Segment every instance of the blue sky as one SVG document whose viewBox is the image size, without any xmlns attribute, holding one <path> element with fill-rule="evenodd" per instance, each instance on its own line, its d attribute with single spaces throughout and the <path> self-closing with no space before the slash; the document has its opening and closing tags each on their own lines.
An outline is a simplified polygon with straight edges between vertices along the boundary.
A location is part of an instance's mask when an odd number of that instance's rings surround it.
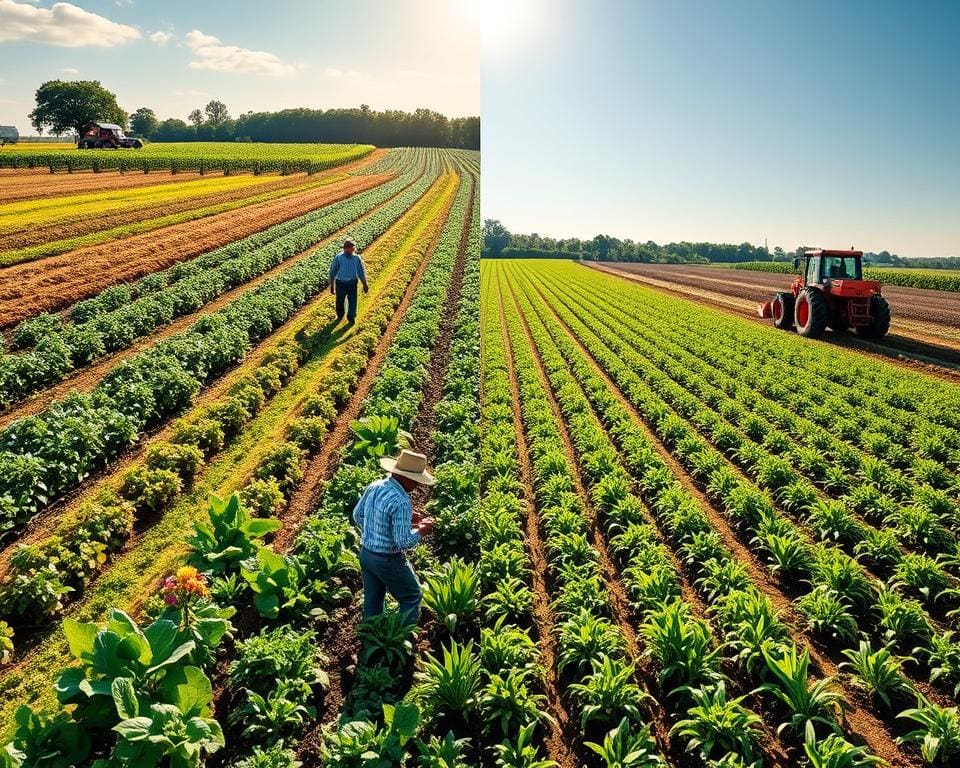
<svg viewBox="0 0 960 768">
<path fill-rule="evenodd" d="M 479 38 L 460 1 L 452 5 L 442 0 L 351 0 L 345 3 L 334 0 L 74 0 L 66 4 L 51 0 L 0 0 L 0 124 L 16 124 L 25 131 L 37 86 L 49 79 L 98 79 L 117 94 L 120 105 L 129 111 L 147 105 L 161 117 L 185 117 L 214 97 L 225 102 L 232 113 L 302 106 L 323 108 L 367 104 L 377 109 L 430 107 L 451 116 L 479 114 L 480 102 Z"/>
<path fill-rule="evenodd" d="M 726 2 L 622 0 L 504 0 L 495 13 L 503 23 L 486 26 L 483 78 L 483 213 L 520 232 L 587 237 L 602 233 L 644 241 L 701 240 L 795 246 L 855 247 L 917 256 L 960 255 L 960 2 L 730 0 Z"/>
</svg>

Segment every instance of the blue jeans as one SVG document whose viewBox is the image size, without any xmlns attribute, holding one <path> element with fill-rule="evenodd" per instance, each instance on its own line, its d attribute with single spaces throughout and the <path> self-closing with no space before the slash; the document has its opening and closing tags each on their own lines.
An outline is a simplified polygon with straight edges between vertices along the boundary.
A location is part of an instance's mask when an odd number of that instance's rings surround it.
<svg viewBox="0 0 960 768">
<path fill-rule="evenodd" d="M 358 280 L 346 281 L 335 280 L 336 311 L 337 321 L 341 320 L 344 315 L 344 305 L 346 301 L 346 314 L 348 322 L 352 323 L 355 321 L 357 310 L 358 288 Z"/>
<path fill-rule="evenodd" d="M 388 592 L 397 600 L 400 613 L 406 616 L 408 624 L 418 624 L 422 594 L 421 586 L 411 565 L 403 553 L 381 554 L 371 552 L 361 547 L 359 558 L 364 591 L 364 600 L 363 615 L 364 619 L 383 614 L 386 593 Z"/>
</svg>

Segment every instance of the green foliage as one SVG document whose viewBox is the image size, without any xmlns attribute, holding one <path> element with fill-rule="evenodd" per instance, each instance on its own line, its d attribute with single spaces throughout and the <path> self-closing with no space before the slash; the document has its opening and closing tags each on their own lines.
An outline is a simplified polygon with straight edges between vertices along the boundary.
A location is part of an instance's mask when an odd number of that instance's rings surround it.
<svg viewBox="0 0 960 768">
<path fill-rule="evenodd" d="M 602 744 L 586 741 L 583 745 L 599 756 L 602 765 L 606 768 L 661 768 L 667 764 L 659 753 L 656 743 L 647 725 L 638 725 L 625 716 L 619 724 L 605 735 Z"/>
<path fill-rule="evenodd" d="M 804 748 L 811 768 L 869 768 L 886 765 L 884 760 L 868 753 L 865 747 L 853 745 L 837 734 L 829 734 L 827 737 L 818 741 L 812 740 L 805 741 Z"/>
<path fill-rule="evenodd" d="M 720 681 L 716 686 L 688 690 L 694 702 L 694 706 L 687 710 L 687 718 L 676 723 L 671 730 L 671 735 L 680 735 L 688 740 L 687 751 L 698 751 L 704 760 L 733 752 L 749 762 L 758 758 L 758 744 L 762 719 L 742 705 L 743 697 L 728 699 L 724 682 Z"/>
<path fill-rule="evenodd" d="M 452 639 L 449 644 L 442 647 L 442 657 L 438 658 L 430 653 L 425 654 L 416 673 L 416 684 L 413 690 L 414 697 L 428 711 L 441 715 L 458 713 L 466 720 L 476 708 L 481 690 L 481 665 L 472 640 L 463 645 Z"/>
<path fill-rule="evenodd" d="M 401 669 L 413 653 L 413 638 L 416 633 L 416 626 L 407 622 L 398 611 L 385 611 L 383 614 L 365 619 L 361 623 L 356 632 L 361 645 L 360 660 L 365 664 L 372 664 L 381 661 L 389 667 L 396 670 Z"/>
<path fill-rule="evenodd" d="M 379 459 L 380 457 L 397 455 L 401 449 L 409 447 L 412 437 L 409 433 L 401 429 L 399 419 L 394 416 L 372 415 L 350 423 L 354 436 L 350 455 L 355 459 Z"/>
<path fill-rule="evenodd" d="M 261 546 L 261 538 L 281 527 L 280 520 L 273 518 L 252 518 L 236 493 L 224 500 L 211 493 L 208 508 L 208 521 L 195 521 L 194 532 L 186 541 L 194 549 L 189 560 L 201 570 L 219 574 L 238 571 L 242 562 L 254 556 Z"/>
<path fill-rule="evenodd" d="M 900 713 L 897 717 L 912 721 L 919 726 L 899 739 L 905 743 L 915 743 L 919 745 L 922 756 L 927 763 L 935 765 L 953 765 L 960 753 L 960 716 L 956 707 L 942 708 L 918 694 L 917 707 Z"/>
<path fill-rule="evenodd" d="M 593 720 L 608 725 L 624 715 L 636 722 L 642 722 L 640 706 L 649 696 L 634 683 L 635 669 L 632 664 L 609 656 L 593 662 L 591 673 L 584 677 L 584 682 L 571 684 L 569 689 L 581 712 L 581 722 L 584 727 Z"/>
<path fill-rule="evenodd" d="M 254 596 L 254 605 L 261 616 L 270 619 L 278 619 L 281 615 L 301 618 L 319 611 L 312 604 L 314 584 L 310 582 L 300 561 L 294 556 L 279 555 L 266 547 L 260 547 L 255 556 L 242 561 L 240 565 L 240 573 L 250 586 Z"/>
<path fill-rule="evenodd" d="M 461 633 L 473 623 L 479 613 L 480 605 L 479 584 L 480 578 L 477 569 L 459 558 L 453 558 L 442 566 L 438 572 L 431 574 L 424 579 L 423 604 L 452 635 Z"/>
<path fill-rule="evenodd" d="M 893 707 L 894 701 L 913 693 L 913 688 L 903 675 L 901 669 L 901 660 L 892 654 L 888 648 L 883 647 L 874 652 L 869 642 L 864 640 L 860 644 L 858 650 L 846 649 L 842 651 L 849 661 L 839 664 L 840 668 L 848 667 L 854 672 L 854 681 L 872 695 L 876 696 L 888 710 Z"/>
</svg>

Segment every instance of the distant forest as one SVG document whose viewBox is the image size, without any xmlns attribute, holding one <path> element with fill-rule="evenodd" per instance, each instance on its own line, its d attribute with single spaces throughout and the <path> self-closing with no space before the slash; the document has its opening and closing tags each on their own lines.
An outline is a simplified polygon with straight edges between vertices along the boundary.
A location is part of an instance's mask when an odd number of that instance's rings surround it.
<svg viewBox="0 0 960 768">
<path fill-rule="evenodd" d="M 800 246 L 790 252 L 778 247 L 770 249 L 748 243 L 726 244 L 703 242 L 675 242 L 662 245 L 652 241 L 640 242 L 603 235 L 598 235 L 591 239 L 570 238 L 560 239 L 542 236 L 536 233 L 528 234 L 511 233 L 499 220 L 487 219 L 483 225 L 483 256 L 487 258 L 563 258 L 595 261 L 669 263 L 732 263 L 758 261 L 788 261 L 814 246 Z M 905 267 L 919 267 L 943 269 L 960 269 L 960 257 L 922 258 L 908 258 L 882 251 L 864 253 L 864 263 Z"/>
<path fill-rule="evenodd" d="M 428 109 L 419 109 L 410 113 L 397 110 L 375 111 L 363 104 L 360 108 L 343 108 L 326 110 L 301 108 L 270 112 L 250 112 L 233 118 L 216 114 L 193 112 L 190 122 L 173 118 L 159 121 L 145 107 L 131 115 L 131 131 L 150 140 L 167 142 L 196 141 L 311 142 L 328 143 L 367 143 L 382 147 L 408 146 L 480 149 L 480 117 L 450 118 Z"/>
</svg>

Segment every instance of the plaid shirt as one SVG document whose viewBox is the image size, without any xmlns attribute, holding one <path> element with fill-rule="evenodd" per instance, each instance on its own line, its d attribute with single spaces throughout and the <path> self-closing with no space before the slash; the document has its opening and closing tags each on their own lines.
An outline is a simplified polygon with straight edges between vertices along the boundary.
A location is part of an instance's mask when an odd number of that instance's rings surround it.
<svg viewBox="0 0 960 768">
<path fill-rule="evenodd" d="M 400 484 L 392 477 L 385 477 L 370 484 L 365 490 L 353 511 L 353 520 L 361 530 L 361 546 L 372 552 L 383 553 L 394 553 L 410 549 L 420 541 L 420 533 L 412 531 L 412 507 L 409 496 Z"/>
<path fill-rule="evenodd" d="M 346 282 L 351 282 L 357 280 L 366 281 L 366 277 L 365 266 L 361 257 L 357 254 L 351 255 L 341 252 L 335 256 L 331 263 L 329 274 L 329 279 L 332 284 L 334 280 Z"/>
</svg>

